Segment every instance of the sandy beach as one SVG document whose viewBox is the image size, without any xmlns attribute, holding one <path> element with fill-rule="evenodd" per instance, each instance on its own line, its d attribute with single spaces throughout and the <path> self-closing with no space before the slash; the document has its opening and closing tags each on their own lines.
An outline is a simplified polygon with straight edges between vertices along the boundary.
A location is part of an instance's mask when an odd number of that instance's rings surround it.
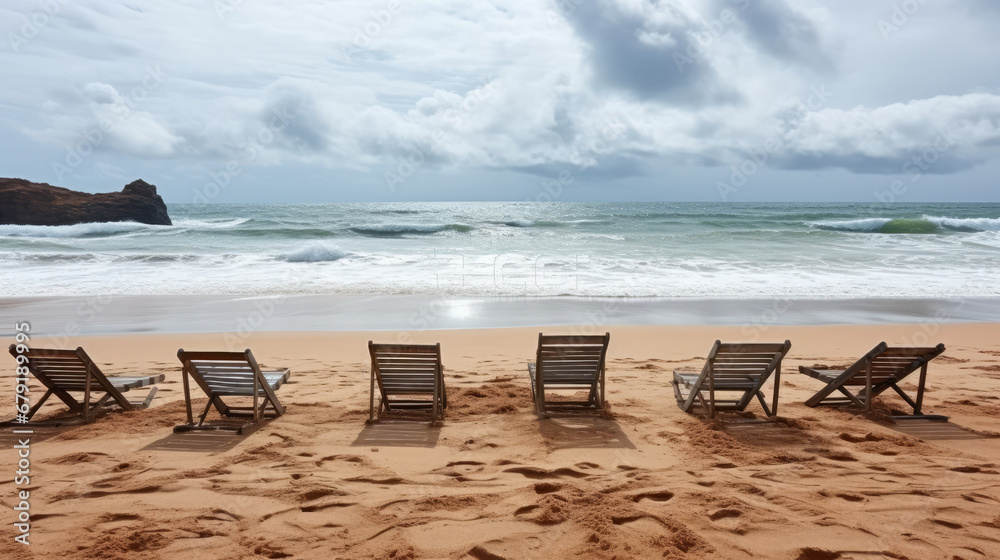
<svg viewBox="0 0 1000 560">
<path fill-rule="evenodd" d="M 0 536 L 0 560 L 1000 560 L 1000 0 L 855 2 L 773 0 L 321 1 L 21 0 L 0 6 L 5 87 L 0 89 Z"/>
<path fill-rule="evenodd" d="M 525 362 L 533 357 L 538 332 L 571 332 L 564 328 L 475 329 L 410 332 L 255 333 L 245 341 L 263 365 L 292 368 L 292 381 L 277 393 L 289 411 L 247 437 L 213 433 L 173 434 L 170 427 L 184 422 L 183 397 L 177 349 L 225 349 L 224 334 L 94 336 L 75 338 L 108 374 L 164 373 L 166 377 L 150 410 L 108 415 L 89 425 L 37 430 L 31 441 L 31 546 L 14 543 L 10 524 L 0 547 L 2 558 L 211 559 L 264 558 L 572 558 L 975 559 L 1000 557 L 1000 325 L 980 324 L 770 327 L 759 340 L 792 340 L 792 349 L 783 366 L 778 421 L 765 423 L 759 406 L 710 421 L 678 410 L 669 380 L 674 368 L 699 368 L 714 339 L 741 340 L 741 327 L 612 327 L 608 366 L 608 412 L 564 414 L 540 421 L 532 412 Z M 802 404 L 821 384 L 796 372 L 799 365 L 850 363 L 880 341 L 945 343 L 948 351 L 931 363 L 924 412 L 950 416 L 950 422 L 891 423 L 887 415 L 905 410 L 905 403 L 891 393 L 881 396 L 871 419 L 856 409 L 808 408 Z M 366 341 L 392 341 L 441 342 L 449 403 L 442 426 L 399 419 L 366 426 L 369 376 Z M 0 480 L 0 505 L 13 511 L 13 476 Z M 0 453 L 0 472 L 16 471 L 14 452 Z M 3 443 L 10 449 L 14 437 L 5 430 Z M 12 359 L 2 373 L 13 378 Z"/>
</svg>

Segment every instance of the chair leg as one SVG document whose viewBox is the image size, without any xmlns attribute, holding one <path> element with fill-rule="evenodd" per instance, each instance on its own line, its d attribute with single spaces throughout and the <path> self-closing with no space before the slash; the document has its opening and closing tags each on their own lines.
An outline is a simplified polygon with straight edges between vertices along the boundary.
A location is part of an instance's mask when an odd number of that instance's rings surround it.
<svg viewBox="0 0 1000 560">
<path fill-rule="evenodd" d="M 52 394 L 52 390 L 48 390 L 43 396 L 29 411 L 27 415 L 27 419 L 30 420 Z"/>
<path fill-rule="evenodd" d="M 873 386 L 872 373 L 873 375 L 872 365 L 872 361 L 868 359 L 866 370 L 867 368 L 865 399 L 865 405 L 866 413 L 871 413 L 872 407 Z"/>
<path fill-rule="evenodd" d="M 843 387 L 838 387 L 839 391 L 846 396 L 855 404 L 862 408 L 866 408 L 865 403 L 859 398 L 853 394 Z"/>
<path fill-rule="evenodd" d="M 370 407 L 369 422 L 374 421 L 375 412 L 374 403 L 375 376 L 373 369 L 370 377 Z"/>
<path fill-rule="evenodd" d="M 914 401 L 900 389 L 896 383 L 893 383 L 889 386 L 902 398 L 912 407 L 914 411 L 914 415 L 920 414 L 918 404 Z"/>
<path fill-rule="evenodd" d="M 145 399 L 141 403 L 135 406 L 143 409 L 148 408 L 157 392 L 158 388 L 154 386 L 155 387 L 151 387 Z"/>
<path fill-rule="evenodd" d="M 771 410 L 773 416 L 776 416 L 778 411 L 778 404 L 781 373 L 781 360 L 779 359 L 776 365 L 776 368 L 774 372 L 774 379 L 773 398 Z"/>
<path fill-rule="evenodd" d="M 703 396 L 701 391 L 697 391 L 696 394 L 698 400 L 704 409 L 707 411 L 710 418 L 714 418 L 714 407 L 710 407 L 709 404 Z"/>
<path fill-rule="evenodd" d="M 916 415 L 921 415 L 922 404 L 925 387 L 927 373 L 928 363 L 924 362 L 921 366 L 921 369 L 919 379 L 917 396 L 914 413 Z"/>
<path fill-rule="evenodd" d="M 775 415 L 768 406 L 762 392 L 756 392 L 756 396 L 765 412 L 766 416 L 771 417 Z"/>
<path fill-rule="evenodd" d="M 111 395 L 106 393 L 105 395 L 92 405 L 91 404 L 90 411 L 87 413 L 90 414 L 96 411 L 102 407 L 109 399 Z"/>
<path fill-rule="evenodd" d="M 602 368 L 600 374 L 600 401 L 599 406 L 603 409 L 605 402 L 606 375 L 605 370 L 602 365 Z"/>
<path fill-rule="evenodd" d="M 182 374 L 183 388 L 185 399 L 187 419 L 189 425 L 194 423 L 191 400 L 189 385 L 187 366 L 182 369 Z"/>
<path fill-rule="evenodd" d="M 213 404 L 214 399 L 210 399 L 203 412 L 199 418 L 198 426 L 202 426 L 206 418 L 209 411 Z"/>
</svg>

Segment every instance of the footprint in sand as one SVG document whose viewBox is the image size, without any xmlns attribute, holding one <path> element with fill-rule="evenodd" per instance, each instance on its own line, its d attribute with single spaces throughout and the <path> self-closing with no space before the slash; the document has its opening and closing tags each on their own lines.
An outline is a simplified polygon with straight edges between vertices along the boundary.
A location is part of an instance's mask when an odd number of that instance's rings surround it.
<svg viewBox="0 0 1000 560">
<path fill-rule="evenodd" d="M 560 468 L 552 470 L 548 470 L 535 467 L 514 467 L 516 468 L 505 469 L 504 472 L 509 472 L 523 475 L 527 478 L 536 479 L 546 479 L 568 477 L 583 478 L 591 475 L 568 468 Z"/>
<path fill-rule="evenodd" d="M 658 491 L 645 491 L 634 494 L 630 496 L 631 500 L 635 502 L 646 500 L 657 502 L 664 502 L 668 501 L 674 497 L 675 493 L 665 490 L 660 490 Z"/>
<path fill-rule="evenodd" d="M 1000 472 L 993 470 L 989 470 L 985 468 L 978 466 L 972 465 L 963 466 L 953 467 L 948 470 L 961 473 L 967 473 L 971 474 L 975 473 L 984 474 L 1000 474 Z M 994 465 L 985 465 L 985 467 L 991 467 Z"/>
<path fill-rule="evenodd" d="M 827 459 L 842 462 L 856 462 L 859 460 L 848 452 L 844 451 L 818 448 L 806 448 L 804 451 L 816 454 Z"/>
<path fill-rule="evenodd" d="M 721 519 L 739 517 L 743 516 L 743 512 L 735 509 L 727 508 L 723 508 L 709 514 L 709 519 L 713 521 L 717 521 Z"/>
<path fill-rule="evenodd" d="M 349 495 L 348 493 L 338 489 L 321 488 L 305 491 L 300 494 L 300 500 L 307 502 L 332 495 L 341 496 Z"/>
<path fill-rule="evenodd" d="M 542 482 L 534 484 L 534 489 L 537 494 L 544 494 L 553 492 L 563 489 L 564 485 L 560 483 L 550 482 Z"/>
<path fill-rule="evenodd" d="M 854 502 L 860 502 L 865 501 L 865 497 L 859 495 L 847 493 L 837 493 L 836 496 L 847 501 Z"/>
<path fill-rule="evenodd" d="M 838 551 L 832 551 L 819 549 L 809 547 L 811 548 L 804 548 L 800 549 L 800 553 L 796 560 L 836 560 L 842 557 L 842 553 Z"/>
</svg>

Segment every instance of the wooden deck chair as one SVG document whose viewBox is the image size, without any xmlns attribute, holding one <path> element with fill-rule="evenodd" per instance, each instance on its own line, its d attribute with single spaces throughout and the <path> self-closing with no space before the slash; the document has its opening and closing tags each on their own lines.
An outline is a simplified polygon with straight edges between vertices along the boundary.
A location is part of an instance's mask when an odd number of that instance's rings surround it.
<svg viewBox="0 0 1000 560">
<path fill-rule="evenodd" d="M 187 424 L 174 427 L 174 433 L 196 430 L 232 430 L 240 434 L 248 434 L 257 429 L 264 418 L 274 418 L 283 414 L 285 409 L 276 396 L 276 391 L 290 378 L 290 371 L 286 369 L 264 372 L 257 363 L 251 351 L 247 349 L 243 352 L 191 352 L 179 349 L 177 355 L 183 366 L 183 388 L 186 402 Z M 193 415 L 189 378 L 193 380 L 210 399 L 196 424 Z M 213 405 L 223 417 L 248 420 L 242 424 L 204 425 L 205 418 Z M 231 406 L 224 402 L 223 397 L 237 397 L 252 398 L 252 406 Z"/>
<path fill-rule="evenodd" d="M 422 410 L 430 411 L 432 424 L 442 419 L 447 400 L 444 382 L 440 344 L 424 345 L 376 344 L 369 340 L 368 344 L 371 360 L 370 413 L 369 421 L 373 421 L 384 412 Z M 380 398 L 377 408 L 375 403 L 376 387 Z"/>
<path fill-rule="evenodd" d="M 129 411 L 147 408 L 157 392 L 155 385 L 166 377 L 162 374 L 147 376 L 105 376 L 82 348 L 71 350 L 30 348 L 26 353 L 17 352 L 16 345 L 11 345 L 9 351 L 13 357 L 24 356 L 28 361 L 23 364 L 30 372 L 47 390 L 22 419 L 29 421 L 50 396 L 54 395 L 69 407 L 71 412 L 78 413 L 82 422 L 86 423 L 107 410 L 110 405 L 116 404 L 124 410 Z M 144 401 L 130 402 L 122 393 L 144 387 L 150 387 Z M 82 400 L 78 400 L 70 393 L 83 393 Z M 11 421 L 3 424 L 19 423 Z"/>
<path fill-rule="evenodd" d="M 933 347 L 890 347 L 883 341 L 845 370 L 829 370 L 799 366 L 799 372 L 824 382 L 826 386 L 806 402 L 807 406 L 855 404 L 871 412 L 873 399 L 886 390 L 891 388 L 913 408 L 913 415 L 893 418 L 913 418 L 947 420 L 944 416 L 921 414 L 922 403 L 929 361 L 945 351 L 943 343 Z M 898 383 L 918 369 L 920 370 L 917 393 L 915 400 L 902 391 Z M 847 387 L 861 388 L 855 395 Z M 831 396 L 838 391 L 843 397 Z"/>
<path fill-rule="evenodd" d="M 537 414 L 545 418 L 547 407 L 570 408 L 588 408 L 603 409 L 605 401 L 605 364 L 610 334 L 570 336 L 544 335 L 540 333 L 536 355 L 536 361 L 527 363 L 534 402 Z M 566 390 L 587 391 L 588 397 L 583 401 L 546 400 L 545 390 Z"/>
<path fill-rule="evenodd" d="M 768 417 L 777 415 L 781 362 L 790 349 L 791 343 L 787 340 L 783 343 L 723 343 L 718 340 L 714 343 L 701 373 L 674 371 L 672 382 L 678 406 L 685 412 L 691 413 L 697 399 L 710 418 L 714 418 L 716 410 L 744 410 L 756 396 Z M 774 374 L 774 384 L 771 408 L 767 405 L 762 390 L 764 383 Z M 738 398 L 726 400 L 716 400 L 716 392 L 739 393 Z"/>
</svg>

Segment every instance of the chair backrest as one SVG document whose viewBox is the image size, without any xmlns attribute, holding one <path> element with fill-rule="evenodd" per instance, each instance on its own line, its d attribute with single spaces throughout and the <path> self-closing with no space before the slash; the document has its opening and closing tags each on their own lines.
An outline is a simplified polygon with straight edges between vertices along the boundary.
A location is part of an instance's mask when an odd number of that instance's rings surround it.
<svg viewBox="0 0 1000 560">
<path fill-rule="evenodd" d="M 582 335 L 578 336 L 544 335 L 540 334 L 536 358 L 537 375 L 541 376 L 544 385 L 581 385 L 595 382 L 604 369 L 610 333 L 603 335 Z"/>
<path fill-rule="evenodd" d="M 19 354 L 27 357 L 28 361 L 25 365 L 34 376 L 49 389 L 56 389 L 64 391 L 85 391 L 88 372 L 91 376 L 91 391 L 101 391 L 110 389 L 108 380 L 81 347 L 75 350 L 32 348 L 25 353 L 18 353 L 15 345 L 10 345 L 9 352 L 16 358 Z"/>
<path fill-rule="evenodd" d="M 749 377 L 758 380 L 766 380 L 773 372 L 790 349 L 791 345 L 789 339 L 782 343 L 723 343 L 717 340 L 713 346 L 706 361 L 706 368 L 710 367 L 714 379 L 723 379 L 729 377 L 745 378 Z"/>
<path fill-rule="evenodd" d="M 378 380 L 381 390 L 387 395 L 433 394 L 435 389 L 435 380 L 440 380 L 443 384 L 443 371 L 440 344 L 424 345 L 376 344 L 369 340 L 369 347 L 373 370 Z"/>
<path fill-rule="evenodd" d="M 177 354 L 188 374 L 192 376 L 208 396 L 246 393 L 260 389 L 260 385 L 265 383 L 260 368 L 249 349 L 242 352 L 185 351 L 181 348 Z"/>
<path fill-rule="evenodd" d="M 884 341 L 874 348 L 844 372 L 840 377 L 845 385 L 865 385 L 867 381 L 867 365 L 870 360 L 872 372 L 872 385 L 878 385 L 887 381 L 899 381 L 915 371 L 935 357 L 944 352 L 945 348 L 943 344 L 939 344 L 935 347 L 889 347 Z"/>
</svg>

